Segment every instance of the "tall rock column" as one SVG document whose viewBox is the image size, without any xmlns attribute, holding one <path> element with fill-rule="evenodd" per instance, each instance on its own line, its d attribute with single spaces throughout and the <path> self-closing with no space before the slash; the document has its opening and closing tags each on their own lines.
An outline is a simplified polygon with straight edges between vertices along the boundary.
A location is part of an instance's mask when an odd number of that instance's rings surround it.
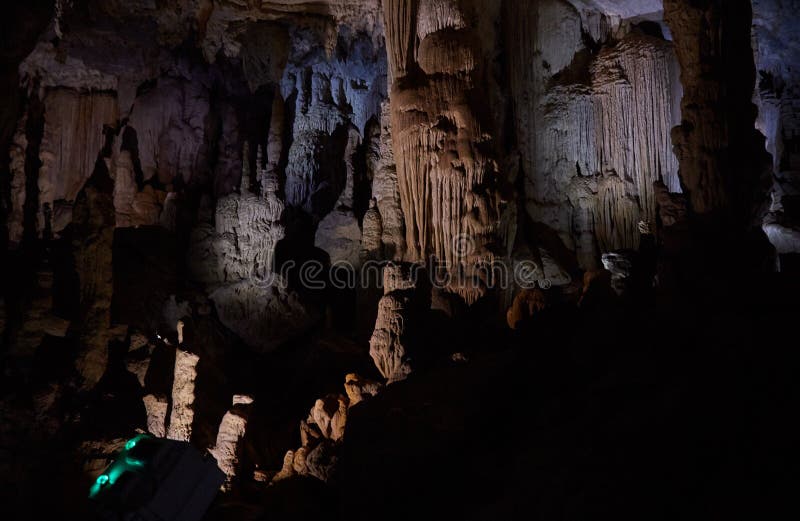
<svg viewBox="0 0 800 521">
<path fill-rule="evenodd" d="M 181 344 L 176 351 L 172 397 L 172 409 L 169 423 L 166 433 L 166 437 L 173 440 L 190 441 L 194 416 L 195 382 L 197 375 L 197 365 L 199 361 L 199 356 L 188 351 Z M 179 321 L 178 325 L 179 337 L 182 337 L 183 324 Z M 179 343 L 182 344 L 182 338 L 179 338 Z"/>
<path fill-rule="evenodd" d="M 664 0 L 665 18 L 672 32 L 684 90 L 682 105 L 682 123 L 671 132 L 679 162 L 679 173 L 688 201 L 688 234 L 672 243 L 681 245 L 674 251 L 665 251 L 662 257 L 665 285 L 683 287 L 692 291 L 712 290 L 710 294 L 731 289 L 730 280 L 750 271 L 763 270 L 770 255 L 769 245 L 761 229 L 759 211 L 765 209 L 766 195 L 769 185 L 769 161 L 766 155 L 763 137 L 755 129 L 757 110 L 752 101 L 755 82 L 755 69 L 751 41 L 752 8 L 750 0 Z"/>
<path fill-rule="evenodd" d="M 477 19 L 470 0 L 387 0 L 384 4 L 388 54 L 393 82 L 390 95 L 392 135 L 401 205 L 405 223 L 407 261 L 421 261 L 433 256 L 453 277 L 449 288 L 471 302 L 480 297 L 486 288 L 473 269 L 476 262 L 492 257 L 487 247 L 496 237 L 497 203 L 491 188 L 498 174 L 497 164 L 491 156 L 491 138 L 485 116 L 479 109 L 484 97 L 480 65 L 482 58 L 480 41 L 471 21 Z"/>
<path fill-rule="evenodd" d="M 745 227 L 753 216 L 753 210 L 765 194 L 762 185 L 764 151 L 763 138 L 755 131 L 756 109 L 752 102 L 755 80 L 755 70 L 751 39 L 752 8 L 750 0 L 664 0 L 665 19 L 671 30 L 680 67 L 684 94 L 682 102 L 682 124 L 673 129 L 672 136 L 680 166 L 680 177 L 687 193 L 691 209 L 695 215 L 720 220 L 724 226 Z"/>
<path fill-rule="evenodd" d="M 107 364 L 111 317 L 110 309 L 113 292 L 113 270 L 112 257 L 115 222 L 115 211 L 113 203 L 113 183 L 105 168 L 98 167 L 78 196 L 72 218 L 74 226 L 73 245 L 75 264 L 80 286 L 80 350 L 75 365 L 83 380 L 83 385 L 90 387 L 97 383 L 103 375 Z"/>
</svg>

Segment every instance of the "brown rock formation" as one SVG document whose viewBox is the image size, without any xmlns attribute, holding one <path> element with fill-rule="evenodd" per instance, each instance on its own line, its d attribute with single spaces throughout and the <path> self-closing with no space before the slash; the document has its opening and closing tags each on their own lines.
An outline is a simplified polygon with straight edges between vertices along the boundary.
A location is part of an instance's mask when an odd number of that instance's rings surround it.
<svg viewBox="0 0 800 521">
<path fill-rule="evenodd" d="M 680 174 L 692 211 L 699 215 L 720 218 L 731 226 L 742 227 L 753 215 L 754 207 L 765 198 L 762 182 L 764 151 L 763 139 L 755 130 L 756 109 L 752 102 L 755 74 L 750 32 L 752 8 L 749 0 L 706 0 L 699 2 L 684 0 L 664 0 L 665 19 L 673 34 L 684 90 L 682 105 L 682 124 L 673 130 L 672 136 L 680 163 Z"/>
<path fill-rule="evenodd" d="M 443 263 L 454 278 L 453 289 L 470 302 L 481 296 L 481 281 L 473 279 L 475 262 L 492 257 L 487 246 L 494 241 L 498 217 L 497 204 L 492 189 L 498 174 L 498 167 L 491 154 L 491 136 L 488 123 L 479 109 L 482 90 L 479 65 L 480 43 L 474 28 L 465 21 L 474 19 L 471 1 L 411 0 L 392 0 L 384 3 L 387 49 L 393 81 L 390 97 L 392 120 L 392 136 L 399 191 L 406 232 L 406 259 L 412 261 L 426 260 L 431 255 Z M 464 284 L 462 278 L 475 284 Z"/>
</svg>

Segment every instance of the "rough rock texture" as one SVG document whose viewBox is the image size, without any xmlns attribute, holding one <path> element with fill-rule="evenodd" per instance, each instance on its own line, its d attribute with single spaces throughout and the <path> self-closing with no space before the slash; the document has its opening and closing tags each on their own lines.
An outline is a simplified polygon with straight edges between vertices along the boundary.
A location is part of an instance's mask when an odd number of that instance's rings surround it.
<svg viewBox="0 0 800 521">
<path fill-rule="evenodd" d="M 762 227 L 778 254 L 800 253 L 800 207 L 795 203 L 800 193 L 800 100 L 800 72 L 793 64 L 800 63 L 800 28 L 797 21 L 796 13 L 800 12 L 800 1 L 755 0 L 753 4 L 753 48 L 758 75 L 755 100 L 759 109 L 756 127 L 766 136 L 766 146 L 773 159 L 773 184 L 769 211 L 764 217 Z"/>
<path fill-rule="evenodd" d="M 390 383 L 405 379 L 412 372 L 410 347 L 411 337 L 409 330 L 413 330 L 413 317 L 415 313 L 415 295 L 416 283 L 413 277 L 413 271 L 406 266 L 390 263 L 384 269 L 383 278 L 384 296 L 380 299 L 374 332 L 370 340 L 370 354 L 376 366 L 383 376 Z"/>
<path fill-rule="evenodd" d="M 398 184 L 406 231 L 406 259 L 410 261 L 426 260 L 430 255 L 443 262 L 445 271 L 453 275 L 452 290 L 473 303 L 486 290 L 474 271 L 475 263 L 492 258 L 489 246 L 495 239 L 498 205 L 493 189 L 499 169 L 492 155 L 492 136 L 489 122 L 478 103 L 483 87 L 480 67 L 481 41 L 474 26 L 469 23 L 473 18 L 472 2 L 392 0 L 384 2 L 387 48 L 393 81 L 391 92 L 392 137 Z"/>
<path fill-rule="evenodd" d="M 197 371 L 196 367 L 199 360 L 199 356 L 179 348 L 176 353 L 172 394 L 172 407 L 168 427 L 166 433 L 166 438 L 182 441 L 190 441 L 194 416 L 195 388 L 195 381 L 197 377 Z"/>
<path fill-rule="evenodd" d="M 345 376 L 345 389 L 349 402 L 349 408 L 370 397 L 377 395 L 384 386 L 379 382 L 363 378 L 356 374 L 351 373 Z"/>
<path fill-rule="evenodd" d="M 352 170 L 352 127 L 363 137 L 369 119 L 379 116 L 386 89 L 386 65 L 384 52 L 363 34 L 348 41 L 341 40 L 339 44 L 341 59 L 335 59 L 324 53 L 312 35 L 298 31 L 293 36 L 295 48 L 280 84 L 280 93 L 285 100 L 294 99 L 293 141 L 289 147 L 285 189 L 287 205 L 300 208 L 319 219 L 336 206 L 337 201 L 344 190 Z M 306 50 L 315 46 L 313 53 Z"/>
<path fill-rule="evenodd" d="M 247 413 L 254 401 L 251 397 L 243 395 L 236 395 L 233 399 L 233 408 L 224 415 L 219 427 L 215 445 L 208 452 L 214 457 L 219 467 L 226 475 L 226 479 L 221 490 L 230 490 L 233 478 L 235 477 L 239 460 L 240 444 L 245 434 L 247 423 Z"/>
<path fill-rule="evenodd" d="M 611 283 L 612 287 L 618 295 L 623 294 L 630 283 L 634 262 L 630 252 L 618 251 L 603 254 L 602 259 L 603 266 L 607 271 L 611 273 Z"/>
<path fill-rule="evenodd" d="M 38 230 L 41 234 L 45 228 L 45 204 L 53 210 L 56 201 L 74 202 L 80 190 L 95 170 L 95 166 L 105 141 L 105 127 L 116 127 L 118 115 L 115 97 L 106 93 L 82 93 L 67 89 L 59 88 L 48 90 L 44 98 L 45 110 L 44 132 L 39 152 L 41 163 L 38 180 L 39 198 Z M 53 226 L 53 232 L 60 232 L 60 226 Z"/>
<path fill-rule="evenodd" d="M 355 374 L 347 374 L 344 385 L 347 395 L 331 394 L 316 401 L 307 418 L 300 423 L 301 445 L 300 449 L 287 451 L 284 457 L 282 468 L 273 478 L 274 483 L 296 476 L 312 476 L 324 482 L 329 481 L 333 476 L 339 461 L 338 453 L 345 434 L 345 428 L 350 407 L 376 395 L 384 388 L 383 384 L 362 378 Z"/>
<path fill-rule="evenodd" d="M 526 289 L 517 294 L 514 298 L 512 306 L 508 309 L 506 315 L 508 326 L 512 329 L 517 329 L 526 321 L 531 319 L 534 315 L 546 309 L 547 305 L 547 298 L 545 293 L 540 289 Z"/>
<path fill-rule="evenodd" d="M 99 381 L 106 369 L 111 322 L 111 304 L 113 293 L 113 278 L 112 247 L 114 238 L 115 214 L 113 203 L 113 182 L 108 175 L 104 165 L 100 164 L 77 198 L 72 217 L 73 224 L 72 243 L 74 261 L 80 289 L 80 319 L 78 323 L 80 350 L 75 366 L 82 377 L 84 386 L 92 386 Z"/>
<path fill-rule="evenodd" d="M 9 152 L 9 166 L 11 201 L 10 213 L 7 217 L 8 239 L 12 245 L 18 242 L 22 239 L 24 228 L 24 214 L 23 209 L 26 197 L 25 159 L 28 143 L 26 132 L 26 125 L 27 119 L 24 114 L 17 125 Z"/>
<path fill-rule="evenodd" d="M 148 394 L 143 397 L 143 400 L 147 414 L 147 431 L 154 436 L 161 438 L 166 436 L 166 417 L 169 404 L 166 397 Z"/>
<path fill-rule="evenodd" d="M 315 245 L 328 253 L 331 263 L 346 263 L 350 266 L 358 267 L 360 263 L 361 241 L 362 232 L 353 211 L 355 174 L 354 156 L 360 143 L 360 135 L 354 127 L 350 127 L 344 154 L 346 174 L 346 180 L 344 188 L 332 211 L 319 224 L 315 237 Z"/>
<path fill-rule="evenodd" d="M 144 182 L 154 178 L 161 183 L 170 184 L 179 176 L 184 182 L 189 182 L 201 165 L 206 120 L 209 110 L 208 92 L 206 86 L 199 82 L 166 77 L 158 80 L 154 87 L 136 98 L 134 105 L 129 118 L 128 125 L 136 134 L 138 149 L 138 156 L 141 166 Z"/>
<path fill-rule="evenodd" d="M 189 253 L 189 264 L 195 276 L 205 283 L 222 322 L 241 337 L 251 347 L 262 350 L 272 349 L 298 332 L 309 322 L 309 316 L 296 293 L 287 289 L 285 279 L 274 271 L 274 255 L 276 244 L 284 237 L 284 228 L 280 221 L 285 206 L 276 193 L 278 187 L 275 174 L 263 166 L 260 148 L 256 160 L 256 179 L 262 179 L 263 194 L 258 195 L 252 191 L 249 161 L 244 161 L 240 191 L 220 198 L 217 204 L 214 224 L 206 220 L 193 231 L 193 244 Z M 246 146 L 244 157 L 248 157 Z"/>
<path fill-rule="evenodd" d="M 399 190 L 397 184 L 397 172 L 392 144 L 390 107 L 388 102 L 383 102 L 381 109 L 380 123 L 368 139 L 368 147 L 367 169 L 372 172 L 372 182 L 371 191 L 380 215 L 381 229 L 381 240 L 384 250 L 383 255 L 390 260 L 401 260 L 405 253 L 405 229 L 403 213 L 401 208 Z M 366 240 L 372 240 L 367 236 L 374 231 L 374 225 L 372 231 L 367 225 L 365 216 L 364 236 Z"/>
<path fill-rule="evenodd" d="M 756 109 L 752 102 L 755 82 L 755 71 L 751 46 L 750 28 L 752 15 L 750 2 L 742 0 L 728 2 L 708 1 L 695 4 L 682 0 L 664 0 L 665 19 L 672 31 L 684 89 L 681 125 L 673 130 L 672 136 L 680 163 L 680 178 L 686 190 L 691 210 L 697 214 L 721 218 L 730 226 L 741 228 L 752 218 L 754 207 L 763 201 L 763 141 L 754 128 Z"/>
<path fill-rule="evenodd" d="M 604 30 L 593 35 L 598 51 L 590 51 L 583 36 L 593 32 L 589 19 L 562 0 L 508 3 L 506 19 L 509 24 L 507 39 L 511 61 L 509 71 L 519 147 L 525 179 L 526 209 L 533 220 L 550 227 L 575 254 L 583 267 L 595 266 L 600 253 L 616 249 L 638 247 L 638 221 L 655 221 L 656 210 L 653 183 L 661 180 L 672 192 L 680 192 L 676 159 L 672 152 L 670 130 L 679 120 L 677 109 L 680 93 L 675 56 L 670 42 L 635 31 L 620 34 L 621 41 L 608 41 L 614 22 L 602 16 Z"/>
</svg>

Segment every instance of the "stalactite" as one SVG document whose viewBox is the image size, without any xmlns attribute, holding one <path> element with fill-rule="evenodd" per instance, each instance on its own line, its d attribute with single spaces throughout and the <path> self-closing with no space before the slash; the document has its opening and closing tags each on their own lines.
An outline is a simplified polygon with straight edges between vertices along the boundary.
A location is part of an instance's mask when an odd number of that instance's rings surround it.
<svg viewBox="0 0 800 521">
<path fill-rule="evenodd" d="M 598 192 L 595 199 L 596 203 L 594 214 L 595 234 L 601 250 L 605 252 L 628 248 L 638 248 L 639 242 L 638 224 L 640 220 L 640 208 L 636 201 L 626 191 L 626 183 L 615 175 L 602 178 L 598 183 Z"/>
<path fill-rule="evenodd" d="M 39 200 L 38 229 L 41 234 L 45 226 L 44 204 L 53 208 L 56 200 L 74 201 L 83 186 L 95 170 L 95 164 L 105 141 L 104 128 L 115 126 L 118 119 L 116 97 L 105 93 L 81 93 L 68 89 L 50 89 L 44 98 L 45 110 L 45 126 L 39 154 L 42 165 L 39 172 Z"/>
<path fill-rule="evenodd" d="M 480 91 L 477 69 L 478 39 L 464 21 L 469 18 L 464 2 L 437 0 L 426 1 L 419 5 L 431 18 L 421 21 L 407 17 L 406 4 L 386 3 L 387 40 L 395 61 L 397 77 L 391 95 L 392 133 L 399 191 L 406 232 L 406 260 L 421 261 L 431 256 L 444 263 L 452 281 L 450 289 L 472 303 L 483 294 L 482 284 L 474 275 L 475 265 L 492 257 L 486 246 L 493 242 L 498 218 L 495 196 L 488 188 L 499 174 L 497 164 L 484 153 L 490 149 L 491 137 L 472 100 L 475 93 Z M 420 31 L 422 35 L 418 50 L 413 57 L 425 73 L 404 79 L 409 65 L 401 66 L 412 59 L 406 54 L 405 35 Z"/>
<path fill-rule="evenodd" d="M 596 24 L 566 3 L 556 0 L 544 0 L 539 2 L 510 2 L 506 11 L 510 62 L 509 69 L 522 165 L 526 178 L 527 211 L 532 218 L 556 231 L 566 246 L 574 249 L 582 267 L 594 267 L 599 252 L 620 248 L 635 248 L 638 244 L 638 220 L 653 223 L 657 217 L 653 182 L 661 180 L 671 191 L 680 192 L 676 158 L 672 150 L 670 130 L 679 120 L 676 108 L 680 95 L 675 54 L 671 42 L 634 32 L 617 34 L 618 42 L 606 44 L 594 55 L 583 44 L 584 23 Z M 589 32 L 606 33 L 602 16 L 597 27 L 588 27 Z"/>
<path fill-rule="evenodd" d="M 417 16 L 417 10 L 418 0 L 387 0 L 383 2 L 384 8 L 384 21 L 390 68 L 394 77 L 401 77 L 407 72 L 412 54 L 413 38 Z"/>
<path fill-rule="evenodd" d="M 655 211 L 653 183 L 660 180 L 673 192 L 680 192 L 677 159 L 672 151 L 670 128 L 673 117 L 672 95 L 675 90 L 675 80 L 672 76 L 675 60 L 672 46 L 663 40 L 631 34 L 612 49 L 602 51 L 593 66 L 595 120 L 598 126 L 599 142 L 596 147 L 597 163 L 596 171 L 615 171 L 622 179 L 633 179 L 627 196 L 638 198 L 642 219 L 654 223 Z M 626 244 L 620 247 L 633 247 L 635 244 Z"/>
<path fill-rule="evenodd" d="M 155 88 L 137 97 L 128 124 L 136 133 L 138 144 L 138 155 L 145 181 L 155 177 L 160 183 L 169 184 L 177 177 L 181 177 L 184 182 L 188 182 L 195 173 L 204 148 L 205 123 L 209 113 L 209 94 L 204 85 L 170 78 L 160 78 Z"/>
</svg>

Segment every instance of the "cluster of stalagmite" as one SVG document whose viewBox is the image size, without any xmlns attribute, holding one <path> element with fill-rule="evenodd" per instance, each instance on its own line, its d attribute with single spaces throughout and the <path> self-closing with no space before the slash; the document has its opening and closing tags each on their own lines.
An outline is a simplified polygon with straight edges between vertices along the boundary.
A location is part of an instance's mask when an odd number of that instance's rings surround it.
<svg viewBox="0 0 800 521">
<path fill-rule="evenodd" d="M 453 291 L 460 293 L 468 301 L 473 301 L 481 295 L 482 280 L 473 280 L 475 263 L 492 257 L 487 247 L 495 238 L 498 202 L 492 188 L 499 171 L 491 153 L 491 132 L 479 109 L 477 100 L 482 92 L 479 70 L 480 42 L 468 21 L 474 19 L 471 2 L 436 0 L 391 0 L 384 3 L 387 46 L 393 82 L 390 95 L 394 157 L 397 168 L 398 185 L 406 232 L 406 260 L 417 261 L 433 256 L 445 264 L 445 268 L 453 277 Z"/>
<path fill-rule="evenodd" d="M 300 423 L 301 447 L 296 450 L 289 450 L 285 455 L 282 469 L 273 478 L 274 483 L 294 476 L 312 476 L 323 481 L 328 481 L 334 473 L 338 460 L 338 448 L 344 436 L 348 412 L 349 408 L 378 393 L 383 388 L 382 384 L 348 373 L 345 382 L 346 396 L 339 394 L 332 394 L 317 400 L 309 412 L 308 418 Z"/>
</svg>

